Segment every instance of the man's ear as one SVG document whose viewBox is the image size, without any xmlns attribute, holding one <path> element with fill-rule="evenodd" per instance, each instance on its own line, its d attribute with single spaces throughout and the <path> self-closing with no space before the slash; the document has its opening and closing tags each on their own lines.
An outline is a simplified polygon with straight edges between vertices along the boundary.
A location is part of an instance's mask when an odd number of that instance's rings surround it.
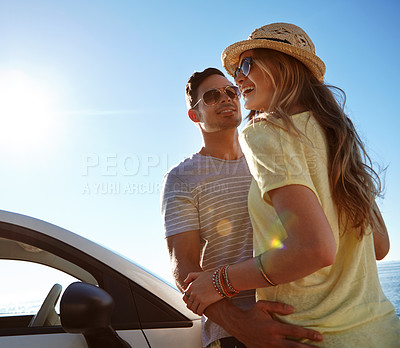
<svg viewBox="0 0 400 348">
<path fill-rule="evenodd" d="M 188 115 L 191 120 L 196 123 L 199 123 L 200 121 L 199 117 L 198 116 L 198 112 L 193 109 L 189 109 L 188 111 Z"/>
</svg>

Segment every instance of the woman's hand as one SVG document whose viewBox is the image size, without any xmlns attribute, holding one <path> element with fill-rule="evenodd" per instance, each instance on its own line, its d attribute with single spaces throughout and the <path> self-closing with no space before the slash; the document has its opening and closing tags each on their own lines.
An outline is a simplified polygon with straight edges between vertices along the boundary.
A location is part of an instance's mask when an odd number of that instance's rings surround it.
<svg viewBox="0 0 400 348">
<path fill-rule="evenodd" d="M 186 304 L 188 309 L 199 315 L 202 315 L 206 307 L 224 298 L 216 291 L 213 285 L 213 272 L 193 272 L 188 274 L 187 278 L 185 279 L 185 283 L 189 284 L 184 294 L 183 299 Z"/>
</svg>

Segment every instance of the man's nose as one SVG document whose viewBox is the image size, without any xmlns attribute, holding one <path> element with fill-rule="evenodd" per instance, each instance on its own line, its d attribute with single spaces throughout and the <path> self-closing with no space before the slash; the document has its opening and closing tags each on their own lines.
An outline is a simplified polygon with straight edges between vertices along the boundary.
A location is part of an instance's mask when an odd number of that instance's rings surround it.
<svg viewBox="0 0 400 348">
<path fill-rule="evenodd" d="M 226 92 L 227 91 L 225 91 L 221 93 L 220 102 L 221 103 L 225 103 L 232 100 Z"/>
</svg>

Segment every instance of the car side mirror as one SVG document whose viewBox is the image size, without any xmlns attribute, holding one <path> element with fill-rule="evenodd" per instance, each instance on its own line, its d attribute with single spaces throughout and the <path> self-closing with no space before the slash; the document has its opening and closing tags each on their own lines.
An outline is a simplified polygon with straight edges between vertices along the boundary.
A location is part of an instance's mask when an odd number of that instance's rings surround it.
<svg viewBox="0 0 400 348">
<path fill-rule="evenodd" d="M 61 325 L 66 332 L 73 333 L 82 333 L 84 336 L 89 348 L 107 348 L 111 347 L 120 348 L 131 348 L 131 346 L 118 335 L 111 325 L 111 314 L 114 308 L 114 300 L 106 291 L 96 286 L 86 283 L 80 282 L 76 282 L 69 285 L 62 296 L 60 304 L 60 311 Z"/>
</svg>

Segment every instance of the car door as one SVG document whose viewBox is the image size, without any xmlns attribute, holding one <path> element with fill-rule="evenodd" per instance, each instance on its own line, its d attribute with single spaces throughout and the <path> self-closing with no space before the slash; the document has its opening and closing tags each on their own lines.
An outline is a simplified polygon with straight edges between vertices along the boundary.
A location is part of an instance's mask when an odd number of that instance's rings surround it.
<svg viewBox="0 0 400 348">
<path fill-rule="evenodd" d="M 0 275 L 2 282 L 0 293 L 0 347 L 14 348 L 55 348 L 87 347 L 85 340 L 82 335 L 65 333 L 62 327 L 58 316 L 59 310 L 59 302 L 63 291 L 71 282 L 82 281 L 105 288 L 117 298 L 112 320 L 113 326 L 124 330 L 123 335 L 125 340 L 133 347 L 150 347 L 141 329 L 129 281 L 97 260 L 62 242 L 42 233 L 17 225 L 0 222 Z M 54 321 L 31 326 L 32 322 L 50 290 L 55 283 L 58 289 L 63 288 L 54 306 Z"/>
<path fill-rule="evenodd" d="M 114 308 L 111 318 L 111 325 L 122 339 L 135 348 L 166 348 L 170 347 L 193 348 L 201 348 L 201 319 L 186 309 L 178 291 L 137 265 L 126 259 L 99 245 L 68 231 L 36 219 L 8 212 L 0 211 L 0 278 L 5 286 L 0 286 L 0 347 L 39 348 L 55 347 L 59 348 L 88 347 L 82 335 L 66 333 L 60 324 L 59 311 L 59 300 L 69 284 L 81 281 L 104 289 L 114 300 Z"/>
</svg>

